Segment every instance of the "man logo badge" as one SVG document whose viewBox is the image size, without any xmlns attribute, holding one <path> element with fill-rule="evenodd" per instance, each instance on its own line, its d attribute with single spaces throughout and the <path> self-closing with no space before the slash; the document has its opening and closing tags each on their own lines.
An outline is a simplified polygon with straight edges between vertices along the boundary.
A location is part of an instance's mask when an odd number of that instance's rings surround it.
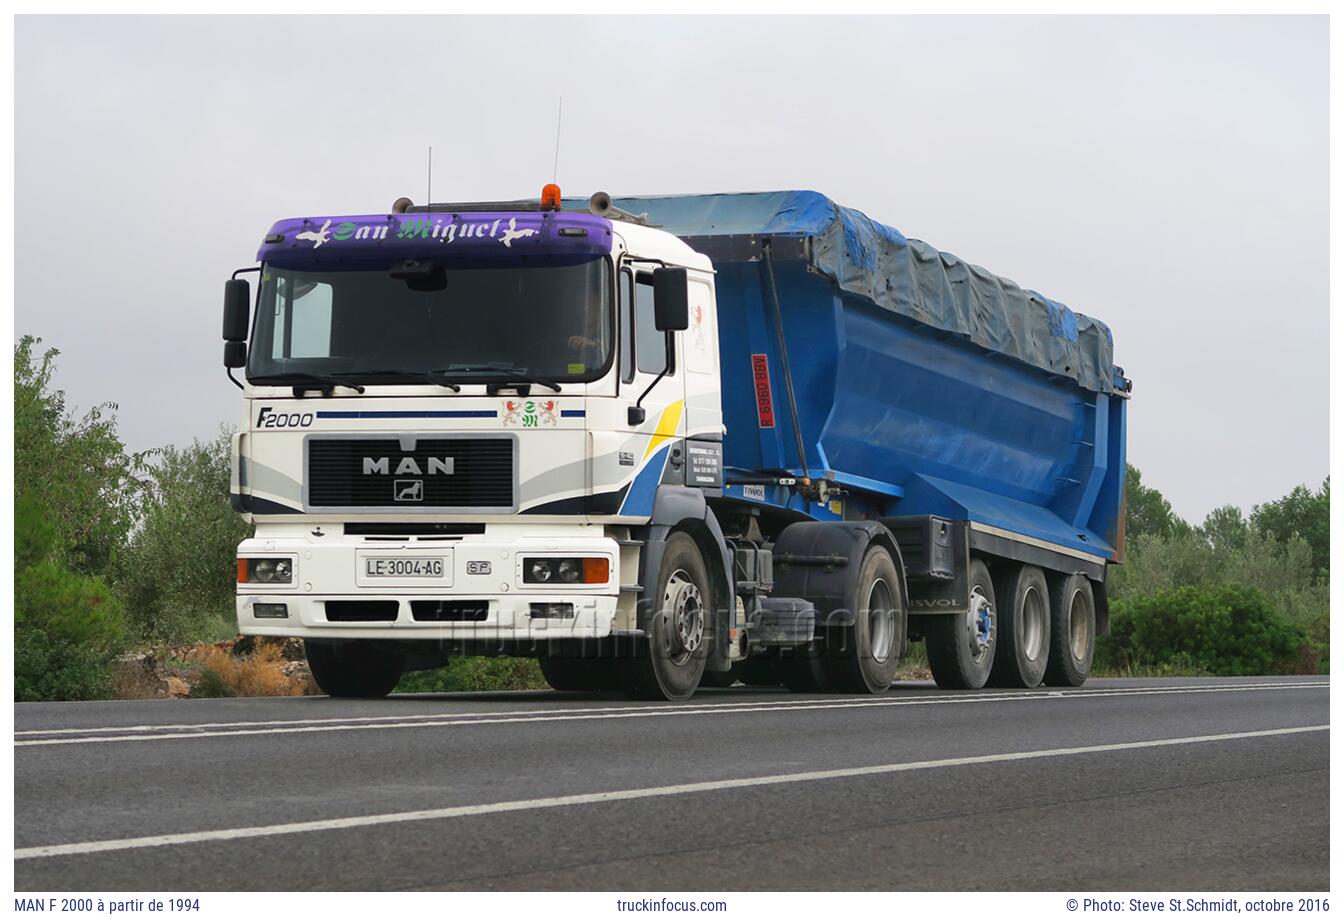
<svg viewBox="0 0 1344 920">
<path fill-rule="evenodd" d="M 423 480 L 394 480 L 394 502 L 423 502 Z"/>
</svg>

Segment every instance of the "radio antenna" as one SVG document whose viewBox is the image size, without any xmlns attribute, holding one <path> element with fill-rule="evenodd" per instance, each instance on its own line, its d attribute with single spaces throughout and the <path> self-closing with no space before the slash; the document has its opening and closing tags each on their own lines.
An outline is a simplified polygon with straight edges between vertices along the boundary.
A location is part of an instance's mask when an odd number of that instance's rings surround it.
<svg viewBox="0 0 1344 920">
<path fill-rule="evenodd" d="M 559 100 L 559 104 L 557 116 L 557 128 L 555 148 L 555 155 L 553 165 L 553 173 L 552 182 L 555 183 L 558 177 L 558 157 L 560 146 L 561 129 L 563 109 L 563 97 L 561 96 Z"/>
<path fill-rule="evenodd" d="M 431 193 L 432 185 L 432 145 L 428 147 L 427 170 L 427 183 L 426 206 L 432 205 L 432 197 Z"/>
</svg>

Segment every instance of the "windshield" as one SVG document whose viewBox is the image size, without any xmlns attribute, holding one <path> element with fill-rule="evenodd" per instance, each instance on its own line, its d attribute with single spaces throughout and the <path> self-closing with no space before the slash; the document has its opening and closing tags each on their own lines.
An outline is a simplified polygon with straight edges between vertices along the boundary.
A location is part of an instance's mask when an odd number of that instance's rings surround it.
<svg viewBox="0 0 1344 920">
<path fill-rule="evenodd" d="M 389 270 L 300 271 L 265 266 L 248 361 L 248 378 L 255 383 L 283 383 L 309 375 L 370 382 L 405 382 L 406 374 L 432 374 L 437 378 L 467 382 L 528 377 L 556 382 L 594 380 L 610 365 L 613 316 L 609 262 L 600 258 L 573 265 L 448 265 L 428 263 L 400 263 Z"/>
</svg>

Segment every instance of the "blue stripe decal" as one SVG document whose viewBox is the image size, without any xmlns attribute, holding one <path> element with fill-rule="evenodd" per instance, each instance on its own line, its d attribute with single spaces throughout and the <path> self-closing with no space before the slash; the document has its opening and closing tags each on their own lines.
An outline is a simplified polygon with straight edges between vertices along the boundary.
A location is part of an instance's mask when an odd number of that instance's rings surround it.
<svg viewBox="0 0 1344 920">
<path fill-rule="evenodd" d="M 318 418 L 343 419 L 388 419 L 411 418 L 495 418 L 498 414 L 497 410 L 449 410 L 427 411 L 380 411 L 366 410 L 364 411 L 320 411 L 316 413 Z"/>
<path fill-rule="evenodd" d="M 561 410 L 561 416 L 566 418 L 573 417 L 580 418 L 585 417 L 587 411 L 583 410 Z"/>
<path fill-rule="evenodd" d="M 671 444 L 664 444 L 648 461 L 635 477 L 617 514 L 646 517 L 651 514 L 658 486 L 661 482 L 663 472 Z"/>
</svg>

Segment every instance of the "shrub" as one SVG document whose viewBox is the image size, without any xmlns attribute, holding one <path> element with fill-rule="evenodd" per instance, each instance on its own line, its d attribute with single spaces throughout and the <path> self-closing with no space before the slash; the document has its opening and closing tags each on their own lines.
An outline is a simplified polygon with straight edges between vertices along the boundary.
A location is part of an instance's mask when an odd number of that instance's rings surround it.
<svg viewBox="0 0 1344 920">
<path fill-rule="evenodd" d="M 412 672 L 405 674 L 393 692 L 403 693 L 520 690 L 544 689 L 548 686 L 535 659 L 500 657 L 465 657 L 451 659 L 447 666 L 437 669 Z"/>
<path fill-rule="evenodd" d="M 1300 672 L 1305 666 L 1315 670 L 1313 652 L 1303 629 L 1280 616 L 1259 590 L 1234 585 L 1206 586 L 1181 587 L 1116 602 L 1111 609 L 1111 634 L 1098 640 L 1098 665 L 1120 670 L 1181 660 L 1190 670 L 1222 676 Z"/>
<path fill-rule="evenodd" d="M 200 681 L 193 695 L 200 697 L 232 696 L 241 697 L 276 696 L 298 696 L 304 694 L 307 684 L 302 678 L 287 676 L 284 671 L 283 649 L 280 644 L 257 644 L 250 655 L 238 657 L 223 649 L 212 649 L 207 653 Z"/>
</svg>

